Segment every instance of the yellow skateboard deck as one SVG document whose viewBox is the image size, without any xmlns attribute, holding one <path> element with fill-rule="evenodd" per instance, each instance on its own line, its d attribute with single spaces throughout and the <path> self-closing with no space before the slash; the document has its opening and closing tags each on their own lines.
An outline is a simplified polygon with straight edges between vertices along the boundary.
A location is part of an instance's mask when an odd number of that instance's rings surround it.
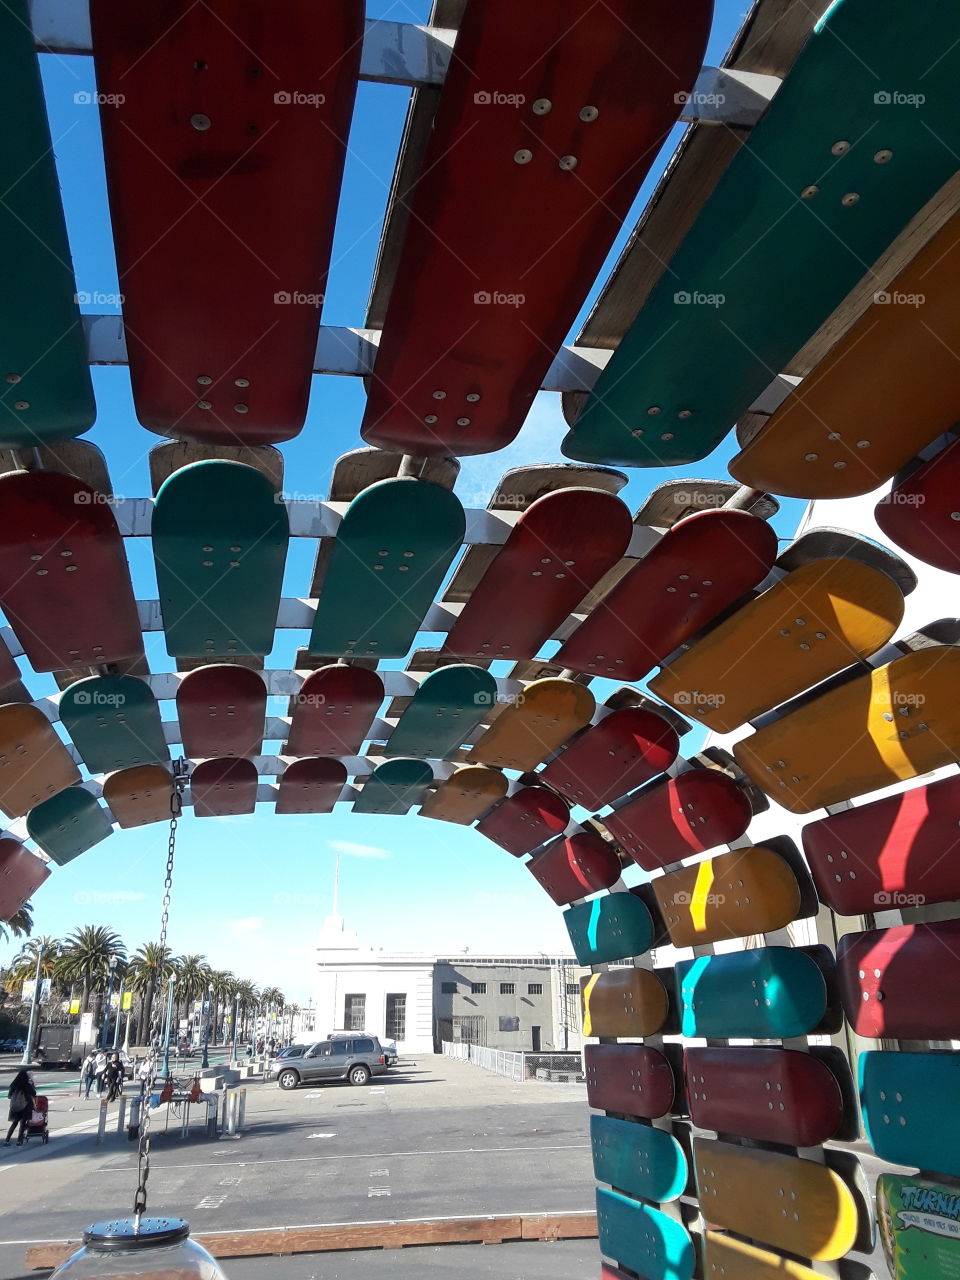
<svg viewBox="0 0 960 1280">
<path fill-rule="evenodd" d="M 705 1235 L 705 1280 L 823 1280 L 822 1275 L 811 1268 L 740 1240 L 717 1232 L 707 1231 Z"/>
<path fill-rule="evenodd" d="M 796 918 L 801 906 L 800 888 L 788 863 L 772 850 L 759 846 L 739 849 L 717 855 L 692 866 L 658 877 L 650 882 L 671 941 L 677 948 L 770 932 L 785 926 Z"/>
<path fill-rule="evenodd" d="M 39 709 L 28 704 L 12 703 L 0 707 L 0 807 L 10 817 L 22 817 L 32 808 L 80 780 L 80 772 L 51 724 Z"/>
<path fill-rule="evenodd" d="M 827 558 L 800 567 L 738 611 L 661 671 L 648 685 L 652 693 L 718 733 L 726 733 L 877 651 L 891 638 L 903 618 L 904 602 L 900 588 L 884 573 L 852 559 Z"/>
<path fill-rule="evenodd" d="M 791 1253 L 822 1262 L 841 1258 L 852 1248 L 857 1236 L 859 1223 L 857 1205 L 851 1190 L 837 1174 L 820 1164 L 789 1155 L 736 1146 L 728 1143 L 697 1138 L 693 1141 L 695 1170 L 702 1214 L 708 1224 L 717 1225 Z"/>
<path fill-rule="evenodd" d="M 595 710 L 595 700 L 591 692 L 583 685 L 562 678 L 547 678 L 531 682 L 515 702 L 502 712 L 472 750 L 468 759 L 470 763 L 480 763 L 523 771 L 529 771 L 564 744 L 571 736 L 590 722 Z"/>
<path fill-rule="evenodd" d="M 494 803 L 506 795 L 509 783 L 505 775 L 496 770 L 480 765 L 459 767 L 429 796 L 418 812 L 420 816 L 462 825 L 469 825 L 480 818 Z"/>
<path fill-rule="evenodd" d="M 169 770 L 160 765 L 152 764 L 128 768 L 109 775 L 103 783 L 103 798 L 111 810 L 118 825 L 123 829 L 127 829 L 156 822 L 169 821 L 171 814 L 172 779 Z"/>
<path fill-rule="evenodd" d="M 955 424 L 960 393 L 960 311 L 955 304 L 960 283 L 960 215 L 954 215 L 824 358 L 729 465 L 730 474 L 743 484 L 781 495 L 810 498 L 838 498 L 867 494 L 893 475 L 921 449 Z"/>
<path fill-rule="evenodd" d="M 934 646 L 906 655 L 813 700 L 735 745 L 734 755 L 751 779 L 781 805 L 794 813 L 807 813 L 929 772 L 960 760 L 960 719 L 956 694 L 960 679 L 960 647 Z"/>
<path fill-rule="evenodd" d="M 620 1037 L 635 1038 L 653 1035 L 662 1027 L 668 1012 L 668 997 L 664 986 L 652 971 L 635 968 L 624 968 L 596 974 L 581 980 L 584 1037 Z"/>
</svg>

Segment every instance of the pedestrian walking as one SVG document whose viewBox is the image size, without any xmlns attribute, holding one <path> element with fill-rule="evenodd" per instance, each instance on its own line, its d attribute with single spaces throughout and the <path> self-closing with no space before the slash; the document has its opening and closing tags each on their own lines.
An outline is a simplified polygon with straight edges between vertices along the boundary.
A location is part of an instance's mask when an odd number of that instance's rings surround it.
<svg viewBox="0 0 960 1280">
<path fill-rule="evenodd" d="M 91 1050 L 85 1057 L 81 1066 L 80 1079 L 80 1087 L 78 1091 L 85 1099 L 89 1099 L 91 1089 L 96 1077 L 96 1054 Z"/>
<path fill-rule="evenodd" d="M 105 1052 L 101 1051 L 97 1054 L 95 1061 L 95 1075 L 97 1094 L 101 1096 L 104 1086 L 104 1075 L 107 1064 L 107 1058 Z"/>
<path fill-rule="evenodd" d="M 103 1084 L 107 1094 L 107 1102 L 116 1101 L 122 1094 L 124 1079 L 124 1069 L 118 1052 L 114 1052 L 105 1066 L 103 1077 Z"/>
<path fill-rule="evenodd" d="M 8 1091 L 9 1105 L 8 1117 L 11 1122 L 4 1145 L 9 1146 L 15 1129 L 19 1126 L 17 1145 L 23 1144 L 26 1127 L 32 1118 L 37 1091 L 30 1074 L 21 1069 L 13 1079 Z"/>
</svg>

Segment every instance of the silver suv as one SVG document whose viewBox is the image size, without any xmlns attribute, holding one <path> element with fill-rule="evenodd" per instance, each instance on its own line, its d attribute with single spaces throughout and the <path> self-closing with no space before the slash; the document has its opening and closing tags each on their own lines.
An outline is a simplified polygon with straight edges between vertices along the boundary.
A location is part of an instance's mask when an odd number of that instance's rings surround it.
<svg viewBox="0 0 960 1280">
<path fill-rule="evenodd" d="M 353 1085 L 365 1085 L 373 1075 L 383 1074 L 386 1070 L 385 1054 L 378 1040 L 373 1036 L 357 1035 L 318 1042 L 311 1045 L 297 1045 L 286 1048 L 270 1063 L 265 1076 L 267 1080 L 276 1079 L 281 1089 L 292 1090 L 302 1083 L 319 1083 L 336 1080 L 346 1080 Z"/>
</svg>

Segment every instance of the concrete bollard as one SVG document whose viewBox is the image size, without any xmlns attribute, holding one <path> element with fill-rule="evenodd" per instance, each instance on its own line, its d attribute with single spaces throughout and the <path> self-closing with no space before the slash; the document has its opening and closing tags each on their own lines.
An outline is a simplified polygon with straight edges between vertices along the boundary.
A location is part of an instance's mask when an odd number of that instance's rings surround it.
<svg viewBox="0 0 960 1280">
<path fill-rule="evenodd" d="M 120 1096 L 117 1120 L 117 1132 L 122 1133 L 125 1126 L 125 1122 L 127 1106 L 127 1097 Z"/>
<path fill-rule="evenodd" d="M 129 1121 L 127 1129 L 128 1141 L 135 1141 L 139 1138 L 140 1116 L 140 1098 L 135 1098 L 130 1101 L 129 1116 Z"/>
<path fill-rule="evenodd" d="M 96 1145 L 102 1145 L 104 1141 L 108 1111 L 108 1101 L 104 1098 L 100 1103 L 96 1141 Z"/>
</svg>

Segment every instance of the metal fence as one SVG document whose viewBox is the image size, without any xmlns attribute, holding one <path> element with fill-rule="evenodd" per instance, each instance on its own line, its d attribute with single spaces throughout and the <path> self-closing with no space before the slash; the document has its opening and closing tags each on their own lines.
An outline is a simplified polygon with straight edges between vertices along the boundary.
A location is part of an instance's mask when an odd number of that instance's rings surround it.
<svg viewBox="0 0 960 1280">
<path fill-rule="evenodd" d="M 580 1053 L 528 1053 L 497 1050 L 480 1045 L 442 1041 L 442 1055 L 466 1061 L 518 1083 L 530 1080 L 562 1083 L 582 1081 L 584 1077 Z"/>
</svg>

